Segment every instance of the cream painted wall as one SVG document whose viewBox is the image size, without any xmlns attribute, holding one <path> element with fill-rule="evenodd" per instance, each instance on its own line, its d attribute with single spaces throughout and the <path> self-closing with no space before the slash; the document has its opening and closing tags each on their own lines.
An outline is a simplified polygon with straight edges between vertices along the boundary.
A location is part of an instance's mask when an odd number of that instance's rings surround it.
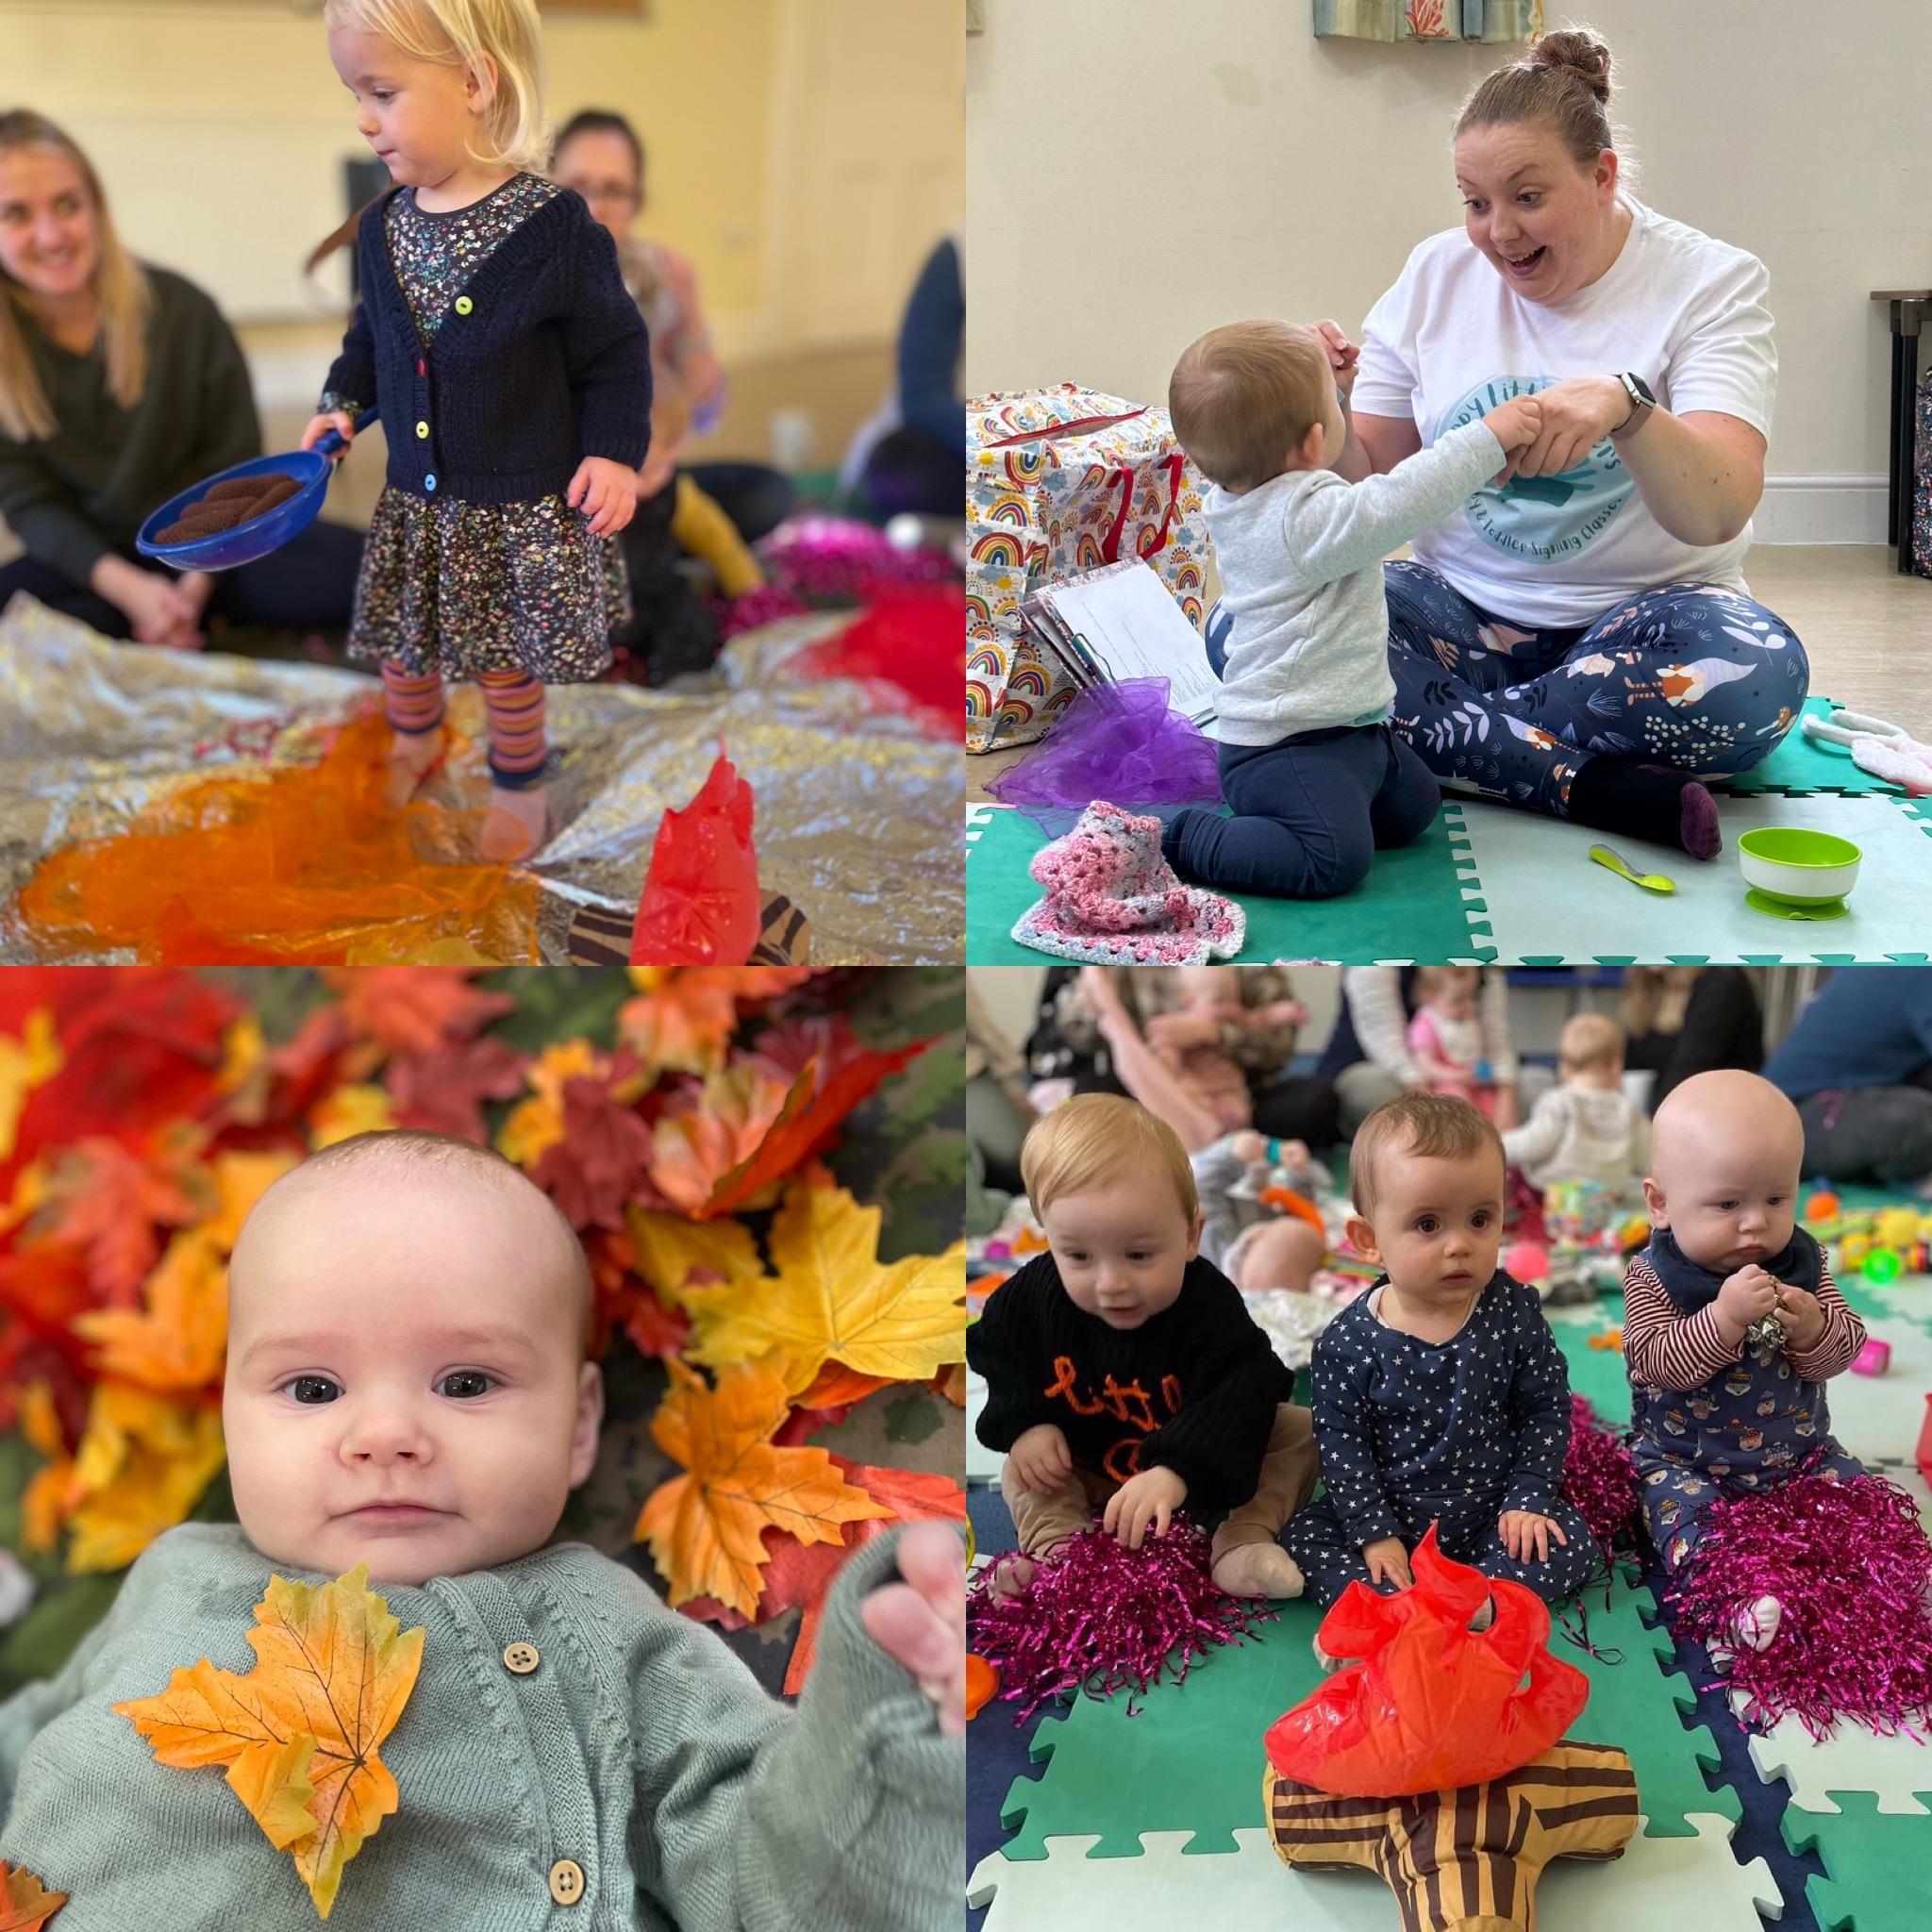
<svg viewBox="0 0 1932 1932">
<path fill-rule="evenodd" d="M 1335 317 L 1353 333 L 1417 241 L 1461 219 L 1448 159 L 1449 132 L 1460 99 L 1507 50 L 1458 46 L 1315 41 L 1308 0 L 1208 0 L 1179 16 L 1167 0 L 986 0 L 987 32 L 967 42 L 969 393 L 1073 379 L 1135 398 L 1163 399 L 1174 357 L 1202 329 L 1245 314 Z M 1598 0 L 1581 13 L 1551 4 L 1552 26 L 1586 20 L 1608 40 L 1617 59 L 1614 117 L 1631 129 L 1650 205 L 1759 255 L 1770 269 L 1782 376 L 1759 536 L 1881 541 L 1890 339 L 1872 288 L 1932 286 L 1932 142 L 1927 142 L 1923 75 L 1932 67 L 1932 8 L 1922 0 L 1875 0 L 1853 12 L 1825 12 L 1809 0 L 1666 8 L 1655 0 Z"/>
</svg>

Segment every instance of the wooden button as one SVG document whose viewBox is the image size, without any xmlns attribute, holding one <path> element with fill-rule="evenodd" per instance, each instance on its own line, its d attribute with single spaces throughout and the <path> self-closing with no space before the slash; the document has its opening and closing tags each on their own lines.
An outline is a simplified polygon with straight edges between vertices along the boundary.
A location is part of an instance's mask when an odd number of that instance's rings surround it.
<svg viewBox="0 0 1932 1932">
<path fill-rule="evenodd" d="M 416 426 L 416 434 L 420 440 L 426 440 L 430 433 L 428 424 L 425 421 L 419 421 Z"/>
<path fill-rule="evenodd" d="M 584 1894 L 586 1879 L 582 1869 L 575 1861 L 566 1858 L 556 1861 L 549 1873 L 549 1890 L 554 1901 L 559 1905 L 572 1906 L 580 1901 Z"/>
<path fill-rule="evenodd" d="M 466 295 L 457 297 L 454 307 L 458 314 L 467 316 L 472 312 L 474 306 L 473 299 Z"/>
<path fill-rule="evenodd" d="M 541 1660 L 539 1651 L 529 1642 L 519 1641 L 508 1646 L 503 1653 L 503 1661 L 507 1669 L 515 1674 L 528 1674 L 536 1671 Z"/>
</svg>

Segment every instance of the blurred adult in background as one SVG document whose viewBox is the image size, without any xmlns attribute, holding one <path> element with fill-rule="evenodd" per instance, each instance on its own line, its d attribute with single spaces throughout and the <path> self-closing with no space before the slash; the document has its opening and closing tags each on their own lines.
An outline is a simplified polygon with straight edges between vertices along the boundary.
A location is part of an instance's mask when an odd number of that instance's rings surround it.
<svg viewBox="0 0 1932 1932">
<path fill-rule="evenodd" d="M 1673 1088 L 1694 1074 L 1720 1068 L 1757 1072 L 1763 1060 L 1763 1013 L 1748 971 L 1740 967 L 1632 967 L 1625 972 L 1622 1023 L 1625 1037 L 1625 1070 L 1649 1070 L 1656 1075 L 1646 1103 L 1652 1112 Z"/>
<path fill-rule="evenodd" d="M 18 590 L 107 635 L 175 649 L 202 646 L 208 620 L 306 630 L 347 628 L 363 541 L 358 531 L 318 521 L 266 558 L 221 575 L 175 572 L 139 556 L 134 540 L 143 521 L 172 496 L 223 469 L 262 455 L 261 434 L 242 350 L 211 298 L 183 276 L 136 259 L 118 238 L 98 176 L 81 149 L 44 116 L 19 108 L 0 115 L 0 509 L 26 554 L 0 570 L 0 608 Z"/>
<path fill-rule="evenodd" d="M 630 232 L 645 205 L 645 157 L 641 141 L 625 116 L 609 109 L 586 109 L 573 116 L 556 136 L 551 177 L 580 194 L 616 243 L 621 270 L 650 332 L 654 362 L 669 370 L 681 384 L 691 407 L 690 439 L 701 438 L 716 426 L 724 408 L 727 384 L 700 306 L 695 272 L 686 258 L 658 242 Z M 795 496 L 790 479 L 774 468 L 746 461 L 683 464 L 702 491 L 723 508 L 746 541 L 754 541 L 776 526 L 790 510 Z M 656 494 L 669 468 L 682 457 L 682 444 L 671 451 L 654 448 L 640 477 L 640 494 Z"/>
<path fill-rule="evenodd" d="M 962 370 L 965 310 L 959 241 L 949 236 L 933 250 L 923 266 L 903 318 L 895 353 L 895 389 L 883 408 L 858 432 L 841 471 L 841 491 L 851 496 L 862 482 L 865 507 L 880 521 L 906 512 L 963 519 L 966 440 Z"/>
<path fill-rule="evenodd" d="M 1407 1090 L 1428 1084 L 1409 1051 L 1407 1028 L 1417 1008 L 1416 967 L 1360 967 L 1342 971 L 1341 1003 L 1331 1037 L 1316 1068 L 1316 1078 L 1330 1083 L 1337 1096 L 1340 1135 L 1349 1139 L 1371 1111 Z M 1508 986 L 1500 969 L 1484 970 L 1477 1000 L 1485 1059 L 1495 1096 L 1493 1121 L 1500 1131 L 1507 1131 L 1520 1124 L 1519 1064 L 1511 1035 Z"/>
<path fill-rule="evenodd" d="M 1932 966 L 1839 968 L 1800 1015 L 1787 1037 L 1763 1068 L 1763 1074 L 1797 1104 L 1806 1133 L 1805 1176 L 1890 1186 L 1924 1186 L 1932 1176 Z"/>
</svg>

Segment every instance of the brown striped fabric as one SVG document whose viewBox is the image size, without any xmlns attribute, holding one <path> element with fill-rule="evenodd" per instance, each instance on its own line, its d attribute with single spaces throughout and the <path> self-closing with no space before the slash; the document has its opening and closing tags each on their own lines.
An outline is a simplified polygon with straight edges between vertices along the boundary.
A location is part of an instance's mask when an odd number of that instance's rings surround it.
<svg viewBox="0 0 1932 1932">
<path fill-rule="evenodd" d="M 1484 1784 L 1389 1800 L 1342 1797 L 1311 1789 L 1266 1769 L 1263 1790 L 1265 1813 L 1278 1856 L 1298 1870 L 1356 1866 L 1380 1874 L 1395 1896 L 1405 1932 L 1533 1932 L 1535 1882 L 1548 1860 L 1558 1856 L 1609 1859 L 1620 1857 L 1638 1827 L 1638 1792 L 1628 1756 L 1612 1747 L 1565 1740 L 1514 1773 Z"/>
<path fill-rule="evenodd" d="M 621 966 L 629 963 L 634 917 L 586 906 L 575 912 L 567 939 L 567 956 L 571 963 L 588 966 Z M 761 934 L 746 963 L 754 965 L 803 965 L 808 962 L 810 929 L 808 920 L 787 897 L 774 893 L 763 904 Z"/>
</svg>

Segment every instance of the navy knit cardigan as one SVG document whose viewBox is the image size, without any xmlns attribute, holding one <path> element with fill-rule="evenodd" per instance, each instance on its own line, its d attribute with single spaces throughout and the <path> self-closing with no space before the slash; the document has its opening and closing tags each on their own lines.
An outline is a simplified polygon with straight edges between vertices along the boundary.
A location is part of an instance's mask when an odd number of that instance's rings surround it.
<svg viewBox="0 0 1932 1932">
<path fill-rule="evenodd" d="M 455 298 L 425 348 L 391 258 L 384 216 L 395 188 L 364 211 L 358 229 L 360 302 L 325 387 L 337 396 L 379 408 L 389 445 L 388 483 L 422 494 L 501 506 L 564 492 L 582 458 L 598 456 L 637 469 L 649 447 L 652 384 L 647 328 L 620 275 L 614 244 L 575 192 L 559 192 L 501 242 Z"/>
</svg>

